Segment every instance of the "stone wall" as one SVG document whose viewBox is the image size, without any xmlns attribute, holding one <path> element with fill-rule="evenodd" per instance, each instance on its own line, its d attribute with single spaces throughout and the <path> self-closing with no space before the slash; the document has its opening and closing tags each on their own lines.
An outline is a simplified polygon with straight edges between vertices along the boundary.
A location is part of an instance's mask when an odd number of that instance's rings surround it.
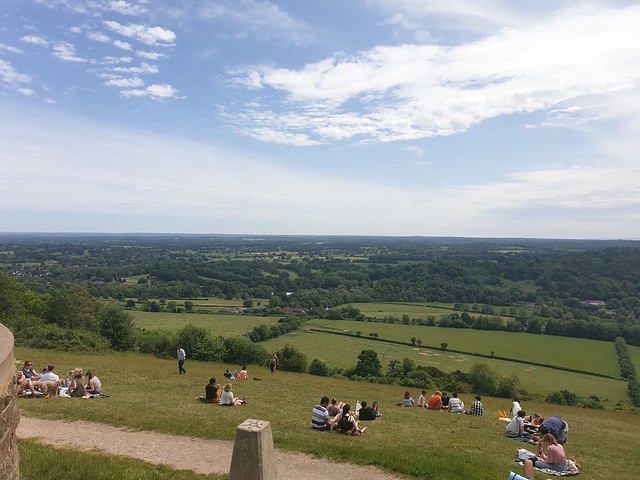
<svg viewBox="0 0 640 480">
<path fill-rule="evenodd" d="M 13 383 L 15 375 L 14 340 L 12 334 L 4 325 L 0 324 L 0 480 L 19 480 L 19 457 L 17 447 L 15 431 L 19 421 L 19 412 L 15 402 L 15 391 Z"/>
</svg>

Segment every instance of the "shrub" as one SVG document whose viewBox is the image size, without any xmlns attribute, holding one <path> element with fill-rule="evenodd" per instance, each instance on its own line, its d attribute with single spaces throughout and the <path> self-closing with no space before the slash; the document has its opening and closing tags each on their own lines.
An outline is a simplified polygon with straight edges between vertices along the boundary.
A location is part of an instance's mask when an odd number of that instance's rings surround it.
<svg viewBox="0 0 640 480">
<path fill-rule="evenodd" d="M 550 393 L 546 398 L 546 402 L 561 405 L 566 405 L 573 406 L 578 405 L 578 400 L 579 400 L 577 395 L 567 390 L 562 390 Z"/>
<path fill-rule="evenodd" d="M 98 313 L 99 330 L 101 335 L 107 339 L 113 349 L 123 351 L 133 349 L 135 342 L 134 333 L 133 316 L 129 313 L 124 311 L 123 307 L 119 303 L 109 302 Z"/>
<path fill-rule="evenodd" d="M 35 348 L 65 351 L 92 352 L 109 351 L 109 342 L 98 334 L 84 330 L 63 328 L 54 324 L 49 324 L 33 323 L 30 328 L 21 328 L 15 331 L 14 339 L 17 345 Z"/>
<path fill-rule="evenodd" d="M 178 343 L 175 334 L 169 331 L 163 330 L 137 330 L 136 335 L 135 333 L 136 348 L 139 353 L 152 354 L 162 358 L 171 358 L 175 356 L 176 352 L 176 347 Z"/>
<path fill-rule="evenodd" d="M 311 363 L 309 367 L 308 373 L 312 375 L 327 377 L 332 375 L 332 369 L 329 364 L 325 361 L 318 358 L 314 358 Z"/>
<path fill-rule="evenodd" d="M 196 360 L 211 361 L 222 361 L 225 353 L 225 349 L 224 342 L 222 337 L 213 337 L 208 329 L 189 324 L 178 331 L 176 337 L 177 343 L 183 347 L 188 357 Z"/>
<path fill-rule="evenodd" d="M 381 364 L 377 354 L 374 350 L 362 350 L 358 357 L 358 361 L 355 367 L 354 372 L 356 375 L 364 377 L 368 376 L 381 377 Z"/>
<path fill-rule="evenodd" d="M 265 348 L 260 345 L 254 343 L 248 338 L 244 336 L 237 337 L 225 338 L 224 341 L 225 351 L 223 359 L 227 364 L 244 364 L 265 365 L 269 359 L 269 354 Z"/>
<path fill-rule="evenodd" d="M 499 379 L 495 395 L 502 398 L 511 398 L 519 396 L 521 392 L 521 386 L 520 381 L 517 375 L 514 374 L 508 377 L 503 377 Z"/>
<path fill-rule="evenodd" d="M 497 382 L 498 379 L 496 374 L 487 364 L 474 364 L 471 368 L 468 377 L 471 384 L 475 392 L 481 394 L 493 396 L 495 394 Z"/>
<path fill-rule="evenodd" d="M 282 370 L 302 373 L 306 372 L 307 366 L 307 360 L 305 355 L 294 347 L 286 343 L 283 348 L 278 351 L 279 366 Z"/>
</svg>

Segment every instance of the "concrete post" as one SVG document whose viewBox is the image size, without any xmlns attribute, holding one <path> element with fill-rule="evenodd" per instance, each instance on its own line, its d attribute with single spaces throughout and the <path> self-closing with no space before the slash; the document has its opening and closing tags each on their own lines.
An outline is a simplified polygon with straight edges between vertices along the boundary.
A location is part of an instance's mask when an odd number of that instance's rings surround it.
<svg viewBox="0 0 640 480">
<path fill-rule="evenodd" d="M 274 447 L 270 422 L 261 420 L 247 419 L 237 428 L 229 476 L 230 480 L 277 480 L 275 448 Z"/>
<path fill-rule="evenodd" d="M 15 431 L 19 421 L 19 411 L 14 401 L 15 397 L 15 390 L 13 382 L 15 377 L 15 366 L 13 337 L 11 333 L 5 326 L 0 324 L 0 479 L 7 480 L 19 480 L 19 456 L 17 448 L 17 439 Z"/>
</svg>

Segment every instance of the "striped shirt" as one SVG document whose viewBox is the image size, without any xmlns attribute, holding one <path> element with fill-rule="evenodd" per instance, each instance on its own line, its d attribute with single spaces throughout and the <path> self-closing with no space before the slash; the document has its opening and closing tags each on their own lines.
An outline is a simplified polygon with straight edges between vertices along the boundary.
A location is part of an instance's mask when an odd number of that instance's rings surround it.
<svg viewBox="0 0 640 480">
<path fill-rule="evenodd" d="M 312 427 L 316 429 L 326 429 L 326 423 L 329 419 L 329 415 L 328 411 L 324 406 L 320 405 L 316 405 L 312 410 Z"/>
</svg>

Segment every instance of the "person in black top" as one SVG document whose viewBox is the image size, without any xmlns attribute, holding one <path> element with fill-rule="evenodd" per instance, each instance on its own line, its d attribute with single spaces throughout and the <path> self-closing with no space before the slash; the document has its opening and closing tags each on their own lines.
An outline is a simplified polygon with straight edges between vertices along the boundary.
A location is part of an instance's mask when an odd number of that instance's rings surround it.
<svg viewBox="0 0 640 480">
<path fill-rule="evenodd" d="M 204 403 L 217 403 L 219 400 L 221 392 L 219 388 L 216 384 L 216 378 L 212 377 L 209 384 L 205 388 L 205 394 Z"/>
<path fill-rule="evenodd" d="M 374 420 L 377 418 L 377 414 L 372 407 L 369 407 L 366 401 L 362 401 L 361 403 L 361 407 L 359 411 L 359 420 L 365 421 Z"/>
</svg>

